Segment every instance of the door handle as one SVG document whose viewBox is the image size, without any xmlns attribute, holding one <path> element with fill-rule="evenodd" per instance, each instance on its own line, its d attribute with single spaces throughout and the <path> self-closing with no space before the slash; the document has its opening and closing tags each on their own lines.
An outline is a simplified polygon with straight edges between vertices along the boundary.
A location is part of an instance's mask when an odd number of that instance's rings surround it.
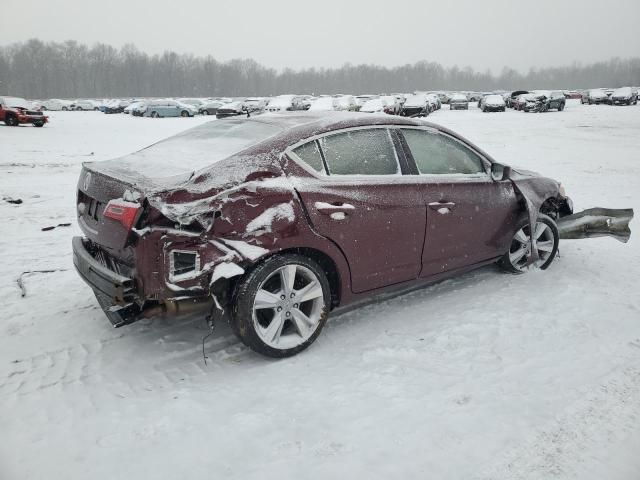
<svg viewBox="0 0 640 480">
<path fill-rule="evenodd" d="M 444 215 L 449 213 L 455 208 L 456 204 L 453 202 L 432 202 L 427 205 L 433 210 L 435 210 L 439 213 Z"/>
<path fill-rule="evenodd" d="M 346 216 L 348 212 L 355 210 L 355 208 L 353 205 L 346 203 L 340 203 L 332 204 L 324 202 L 315 202 L 314 206 L 318 212 L 328 215 L 335 219 L 342 219 Z M 343 215 L 333 215 L 339 213 Z"/>
</svg>

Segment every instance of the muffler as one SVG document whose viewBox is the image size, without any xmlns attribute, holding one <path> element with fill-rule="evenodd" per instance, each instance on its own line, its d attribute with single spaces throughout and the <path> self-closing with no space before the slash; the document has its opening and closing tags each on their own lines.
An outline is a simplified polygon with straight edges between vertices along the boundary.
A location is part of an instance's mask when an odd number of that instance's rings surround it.
<svg viewBox="0 0 640 480">
<path fill-rule="evenodd" d="M 205 297 L 196 297 L 192 298 L 187 298 L 179 300 L 168 300 L 162 303 L 147 308 L 140 312 L 137 318 L 150 318 L 156 316 L 166 316 L 164 315 L 175 316 L 182 315 L 202 311 L 211 307 L 212 299 Z"/>
<path fill-rule="evenodd" d="M 610 236 L 624 243 L 628 242 L 631 234 L 629 223 L 634 215 L 633 209 L 619 209 L 591 208 L 578 213 L 566 216 L 561 218 L 556 222 L 559 230 L 559 235 L 561 239 L 577 239 L 592 238 L 606 236 Z"/>
</svg>

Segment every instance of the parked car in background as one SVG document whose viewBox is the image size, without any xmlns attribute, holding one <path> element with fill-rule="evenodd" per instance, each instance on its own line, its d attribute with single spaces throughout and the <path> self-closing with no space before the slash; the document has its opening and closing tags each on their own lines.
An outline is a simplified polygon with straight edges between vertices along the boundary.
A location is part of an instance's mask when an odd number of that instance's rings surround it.
<svg viewBox="0 0 640 480">
<path fill-rule="evenodd" d="M 589 105 L 596 104 L 610 104 L 610 99 L 604 90 L 600 89 L 590 89 L 587 94 L 587 102 Z"/>
<path fill-rule="evenodd" d="M 102 109 L 105 114 L 112 114 L 123 113 L 125 108 L 131 103 L 129 100 L 119 100 L 115 99 L 117 100 L 112 100 L 106 103 Z"/>
<path fill-rule="evenodd" d="M 396 115 L 399 111 L 400 107 L 396 100 L 394 96 L 380 96 L 382 97 L 374 98 L 370 99 L 362 105 L 359 111 L 363 113 L 384 113 L 392 115 Z"/>
<path fill-rule="evenodd" d="M 556 109 L 560 111 L 564 110 L 566 102 L 566 98 L 563 92 L 559 91 L 535 91 L 525 96 L 526 100 L 523 109 L 526 112 L 545 112 L 551 109 Z"/>
<path fill-rule="evenodd" d="M 144 100 L 139 100 L 133 102 L 124 108 L 123 113 L 132 115 L 133 116 L 142 116 L 146 108 L 148 101 Z"/>
<path fill-rule="evenodd" d="M 56 99 L 48 99 L 50 100 L 45 100 L 41 102 L 41 110 L 46 111 L 48 110 L 53 111 L 66 111 L 70 110 L 71 102 L 66 100 Z"/>
<path fill-rule="evenodd" d="M 69 109 L 76 111 L 99 111 L 99 104 L 92 100 L 83 100 L 79 99 L 71 103 Z"/>
<path fill-rule="evenodd" d="M 506 107 L 509 108 L 513 108 L 513 105 L 517 97 L 521 95 L 527 94 L 530 92 L 523 90 L 518 90 L 516 91 L 512 91 L 505 100 Z"/>
<path fill-rule="evenodd" d="M 197 112 L 206 102 L 204 100 L 197 98 L 180 98 L 176 100 L 184 104 L 191 105 L 196 108 Z"/>
<path fill-rule="evenodd" d="M 410 117 L 421 117 L 428 116 L 430 112 L 430 106 L 429 101 L 426 94 L 414 94 L 406 97 L 406 99 L 402 107 L 400 114 L 401 116 Z"/>
<path fill-rule="evenodd" d="M 356 111 L 358 107 L 354 96 L 350 95 L 343 95 L 335 97 L 335 110 L 342 111 Z"/>
<path fill-rule="evenodd" d="M 330 96 L 322 96 L 317 98 L 312 101 L 308 110 L 311 111 L 332 111 L 336 110 L 337 98 Z"/>
<path fill-rule="evenodd" d="M 503 99 L 502 95 L 494 94 L 483 96 L 480 102 L 480 108 L 482 112 L 505 112 L 506 108 L 504 99 Z"/>
<path fill-rule="evenodd" d="M 369 94 L 362 94 L 364 95 L 359 95 L 355 96 L 355 99 L 357 107 L 359 108 L 361 107 L 370 100 L 374 99 L 379 97 L 379 95 Z"/>
<path fill-rule="evenodd" d="M 449 110 L 456 110 L 463 109 L 468 110 L 469 106 L 469 101 L 466 95 L 458 93 L 456 94 L 452 94 L 449 98 Z"/>
<path fill-rule="evenodd" d="M 429 104 L 430 112 L 433 112 L 437 110 L 441 109 L 442 104 L 441 99 L 438 94 L 428 93 L 426 96 Z M 447 103 L 450 101 L 450 97 L 447 93 L 446 97 Z"/>
<path fill-rule="evenodd" d="M 48 122 L 48 117 L 43 115 L 42 111 L 37 111 L 33 109 L 31 104 L 26 99 L 15 97 L 4 96 L 0 98 L 0 121 L 2 121 L 8 126 L 17 126 L 21 124 L 31 124 L 36 127 L 41 127 Z"/>
<path fill-rule="evenodd" d="M 613 105 L 636 105 L 638 101 L 638 92 L 630 87 L 622 87 L 614 90 L 610 98 Z"/>
<path fill-rule="evenodd" d="M 246 111 L 243 100 L 239 100 L 227 103 L 219 107 L 216 112 L 216 118 L 220 119 L 223 118 L 232 117 L 242 115 L 246 115 Z"/>
<path fill-rule="evenodd" d="M 299 111 L 308 109 L 309 107 L 302 96 L 296 95 L 280 95 L 270 99 L 265 109 L 266 111 L 270 112 L 293 111 Z"/>
<path fill-rule="evenodd" d="M 210 311 L 215 321 L 227 319 L 239 339 L 258 353 L 273 357 L 287 357 L 303 351 L 317 338 L 333 309 L 359 304 L 395 287 L 414 288 L 496 262 L 507 272 L 520 273 L 549 267 L 558 252 L 559 236 L 555 218 L 570 211 L 570 202 L 557 180 L 509 169 L 456 133 L 431 123 L 391 116 L 323 112 L 318 114 L 276 115 L 206 123 L 118 160 L 84 163 L 78 182 L 76 205 L 78 224 L 84 235 L 72 239 L 73 261 L 80 276 L 93 290 L 108 319 L 116 327 L 165 312 Z M 534 225 L 515 186 L 526 183 L 535 210 Z"/>
<path fill-rule="evenodd" d="M 210 101 L 203 104 L 198 110 L 199 113 L 203 115 L 216 115 L 218 109 L 226 104 L 222 101 L 214 100 L 215 101 Z"/>
<path fill-rule="evenodd" d="M 165 100 L 153 100 L 148 102 L 143 116 L 156 118 L 169 117 L 191 117 L 197 114 L 198 112 L 197 108 L 191 105 L 180 102 L 176 100 L 167 99 Z"/>
<path fill-rule="evenodd" d="M 259 113 L 264 111 L 268 101 L 266 98 L 258 97 L 250 97 L 243 101 L 244 111 L 251 113 Z"/>
</svg>

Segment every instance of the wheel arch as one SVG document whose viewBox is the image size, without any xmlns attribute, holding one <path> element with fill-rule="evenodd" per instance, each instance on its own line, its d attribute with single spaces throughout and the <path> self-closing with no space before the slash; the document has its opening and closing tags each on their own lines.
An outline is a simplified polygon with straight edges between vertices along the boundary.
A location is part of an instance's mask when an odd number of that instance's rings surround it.
<svg viewBox="0 0 640 480">
<path fill-rule="evenodd" d="M 310 258 L 316 262 L 324 272 L 329 283 L 331 299 L 331 309 L 336 308 L 341 302 L 344 295 L 341 275 L 340 270 L 335 260 L 327 253 L 312 247 L 291 247 L 283 249 L 271 251 L 252 262 L 249 265 L 243 266 L 244 274 L 230 278 L 221 278 L 210 286 L 210 293 L 223 300 L 224 303 L 234 303 L 239 285 L 247 276 L 250 272 L 269 259 L 275 256 L 281 256 L 289 254 L 295 254 Z"/>
</svg>

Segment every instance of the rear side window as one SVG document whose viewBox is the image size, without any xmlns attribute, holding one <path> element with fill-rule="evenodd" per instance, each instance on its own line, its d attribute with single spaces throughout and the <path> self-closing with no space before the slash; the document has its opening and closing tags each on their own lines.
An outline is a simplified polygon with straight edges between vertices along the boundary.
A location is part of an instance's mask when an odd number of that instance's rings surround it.
<svg viewBox="0 0 640 480">
<path fill-rule="evenodd" d="M 408 129 L 401 129 L 418 168 L 419 173 L 444 175 L 449 174 L 472 174 L 485 173 L 481 158 L 474 152 L 457 141 L 445 135 L 420 130 Z"/>
<path fill-rule="evenodd" d="M 323 137 L 320 141 L 330 175 L 395 175 L 400 171 L 393 144 L 387 129 L 372 129 L 356 130 Z"/>
<path fill-rule="evenodd" d="M 293 151 L 301 160 L 312 168 L 319 173 L 324 174 L 325 172 L 321 154 L 316 141 L 312 141 L 296 148 Z"/>
</svg>

